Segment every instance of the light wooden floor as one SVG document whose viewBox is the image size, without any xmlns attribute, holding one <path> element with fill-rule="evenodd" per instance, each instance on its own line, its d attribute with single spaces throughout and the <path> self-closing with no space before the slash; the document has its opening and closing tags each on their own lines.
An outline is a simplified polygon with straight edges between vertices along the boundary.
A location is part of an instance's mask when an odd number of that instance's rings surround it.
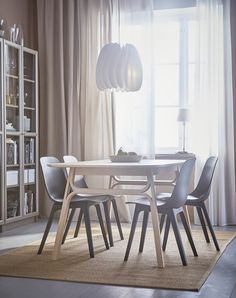
<svg viewBox="0 0 236 298">
<path fill-rule="evenodd" d="M 62 282 L 42 280 L 21 278 L 0 277 L 0 298 L 82 298 L 144 298 L 148 297 L 173 298 L 177 297 L 186 298 L 200 297 L 213 298 L 236 298 L 236 239 L 234 239 L 228 247 L 216 265 L 213 271 L 199 292 L 173 291 L 153 289 L 147 289 L 139 288 L 96 285 L 68 282 Z M 10 249 L 21 246 L 41 238 L 47 221 L 41 220 L 39 222 L 26 225 L 7 232 L 0 233 L 0 254 Z M 227 227 L 227 229 L 236 231 L 236 227 Z M 53 230 L 56 229 L 54 224 Z"/>
</svg>

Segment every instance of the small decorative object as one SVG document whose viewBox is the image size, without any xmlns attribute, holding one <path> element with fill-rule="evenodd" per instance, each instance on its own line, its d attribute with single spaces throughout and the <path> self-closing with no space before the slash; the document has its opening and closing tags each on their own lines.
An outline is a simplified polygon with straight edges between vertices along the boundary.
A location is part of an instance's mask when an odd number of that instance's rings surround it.
<svg viewBox="0 0 236 298">
<path fill-rule="evenodd" d="M 24 131 L 30 131 L 30 118 L 27 118 L 27 116 L 24 116 Z"/>
<path fill-rule="evenodd" d="M 12 123 L 11 123 L 6 120 L 6 130 L 15 131 L 15 128 L 14 128 Z"/>
<path fill-rule="evenodd" d="M 17 30 L 16 43 L 20 44 L 20 45 L 24 46 L 23 30 L 23 29 L 22 25 L 18 24 L 17 26 Z"/>
<path fill-rule="evenodd" d="M 13 25 L 13 26 L 9 28 L 10 34 L 10 40 L 11 42 L 15 42 L 16 38 L 15 39 L 16 31 L 16 24 Z"/>
<path fill-rule="evenodd" d="M 17 199 L 9 199 L 7 205 L 7 217 L 9 218 L 18 216 L 17 215 L 18 203 Z"/>
<path fill-rule="evenodd" d="M 139 155 L 135 152 L 126 152 L 121 147 L 118 151 L 117 155 L 114 155 L 110 156 L 110 160 L 113 162 L 138 162 L 142 159 L 142 155 Z"/>
<path fill-rule="evenodd" d="M 4 37 L 5 31 L 5 23 L 4 19 L 0 19 L 0 37 Z"/>
<path fill-rule="evenodd" d="M 15 43 L 21 44 L 23 47 L 23 30 L 22 25 L 18 24 L 19 25 L 15 24 L 11 27 L 10 28 L 10 41 L 14 42 Z"/>
<path fill-rule="evenodd" d="M 11 99 L 10 95 L 6 95 L 6 104 L 10 105 L 11 103 Z"/>
<path fill-rule="evenodd" d="M 185 134 L 185 125 L 188 120 L 189 122 L 189 109 L 185 108 L 180 108 L 179 111 L 177 121 L 182 122 L 183 126 L 183 130 L 182 143 L 182 151 L 178 152 L 179 153 L 187 153 L 186 149 L 185 148 L 186 135 Z"/>
</svg>

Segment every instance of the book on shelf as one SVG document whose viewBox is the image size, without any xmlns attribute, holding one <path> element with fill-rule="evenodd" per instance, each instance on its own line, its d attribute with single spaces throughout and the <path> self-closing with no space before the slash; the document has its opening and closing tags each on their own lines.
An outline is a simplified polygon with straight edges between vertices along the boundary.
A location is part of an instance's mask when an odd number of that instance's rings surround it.
<svg viewBox="0 0 236 298">
<path fill-rule="evenodd" d="M 7 138 L 6 141 L 6 153 L 7 161 L 7 165 L 16 165 L 18 162 L 18 155 L 17 146 L 17 142 L 10 138 Z"/>
<path fill-rule="evenodd" d="M 35 161 L 35 139 L 33 138 L 28 139 L 30 140 L 25 140 L 24 149 L 24 160 L 25 164 L 33 164 Z"/>
<path fill-rule="evenodd" d="M 33 191 L 29 190 L 30 191 L 25 192 L 24 197 L 24 214 L 32 213 L 34 211 L 33 204 L 34 199 L 34 195 Z"/>
</svg>

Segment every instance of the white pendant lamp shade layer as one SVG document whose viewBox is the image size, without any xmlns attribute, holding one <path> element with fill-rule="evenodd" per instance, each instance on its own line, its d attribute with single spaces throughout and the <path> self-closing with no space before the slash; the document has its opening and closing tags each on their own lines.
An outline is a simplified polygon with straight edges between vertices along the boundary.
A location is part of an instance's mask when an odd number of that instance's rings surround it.
<svg viewBox="0 0 236 298">
<path fill-rule="evenodd" d="M 97 61 L 96 74 L 96 80 L 97 86 L 100 90 L 111 89 L 115 89 L 125 91 L 136 91 L 141 88 L 143 76 L 142 67 L 141 61 L 137 50 L 134 46 L 130 44 L 126 44 L 122 47 L 117 43 L 109 43 L 102 48 Z"/>
</svg>

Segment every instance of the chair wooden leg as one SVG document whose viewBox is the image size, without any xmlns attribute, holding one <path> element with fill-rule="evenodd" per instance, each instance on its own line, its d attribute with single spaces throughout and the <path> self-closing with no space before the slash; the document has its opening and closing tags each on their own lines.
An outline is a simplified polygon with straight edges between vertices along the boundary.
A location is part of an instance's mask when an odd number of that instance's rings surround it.
<svg viewBox="0 0 236 298">
<path fill-rule="evenodd" d="M 93 245 L 92 234 L 90 218 L 89 210 L 89 206 L 85 206 L 83 211 L 84 215 L 85 224 L 87 237 L 88 244 L 90 256 L 92 258 L 94 258 L 94 252 Z"/>
<path fill-rule="evenodd" d="M 143 221 L 142 226 L 141 237 L 140 241 L 139 252 L 143 252 L 144 243 L 145 239 L 146 233 L 148 222 L 149 214 L 149 210 L 145 211 L 144 210 Z"/>
<path fill-rule="evenodd" d="M 76 226 L 75 233 L 74 234 L 74 238 L 78 237 L 78 235 L 81 224 L 83 216 L 83 210 L 81 207 L 78 219 Z"/>
<path fill-rule="evenodd" d="M 109 208 L 110 210 L 109 206 L 110 202 L 109 201 L 105 201 L 104 203 L 103 201 L 104 211 L 106 222 L 108 235 L 110 246 L 114 246 L 112 233 L 111 224 L 110 215 Z"/>
<path fill-rule="evenodd" d="M 168 216 L 167 216 L 166 220 L 165 229 L 163 241 L 162 248 L 163 252 L 164 250 L 165 252 L 166 248 L 168 237 L 170 226 L 170 220 Z"/>
<path fill-rule="evenodd" d="M 60 209 L 60 207 L 54 204 L 53 204 L 49 217 L 47 223 L 43 236 L 43 237 L 40 244 L 37 254 L 41 254 L 47 238 L 49 232 L 51 227 L 55 212 Z"/>
<path fill-rule="evenodd" d="M 201 208 L 198 206 L 196 206 L 197 211 L 200 221 L 204 235 L 207 243 L 210 243 L 210 241 L 207 230 L 205 223 L 205 222 L 202 212 Z"/>
<path fill-rule="evenodd" d="M 217 251 L 221 251 L 220 250 L 217 239 L 216 238 L 213 227 L 210 220 L 205 204 L 204 203 L 201 205 L 205 218 L 207 223 L 212 237 Z"/>
<path fill-rule="evenodd" d="M 181 258 L 183 266 L 186 266 L 187 264 L 187 262 L 184 249 L 182 242 L 181 236 L 179 230 L 175 215 L 173 211 L 170 211 L 168 214 L 168 216 L 170 219 L 172 225 L 176 240 L 179 251 Z"/>
<path fill-rule="evenodd" d="M 133 239 L 136 227 L 139 214 L 141 210 L 140 209 L 137 205 L 136 205 L 133 218 L 131 226 L 130 234 L 129 237 L 126 251 L 124 259 L 124 261 L 127 261 L 129 256 L 130 251 Z"/>
<path fill-rule="evenodd" d="M 181 219 L 185 230 L 190 244 L 193 252 L 194 256 L 198 256 L 195 246 L 192 236 L 191 232 L 189 228 L 189 226 L 185 217 L 185 216 L 184 212 L 180 212 L 180 217 Z"/>
<path fill-rule="evenodd" d="M 160 232 L 162 232 L 163 227 L 165 220 L 166 214 L 161 214 L 160 225 Z"/>
<path fill-rule="evenodd" d="M 114 197 L 111 201 L 112 203 L 114 214 L 116 221 L 120 237 L 121 240 L 125 239 L 124 238 L 122 230 L 119 216 L 118 211 L 117 205 Z"/>
<path fill-rule="evenodd" d="M 106 248 L 107 249 L 109 249 L 109 245 L 107 240 L 106 233 L 104 225 L 102 216 L 100 206 L 98 203 L 96 206 L 95 204 L 95 206 L 97 213 L 98 218 L 100 226 L 104 241 Z"/>
<path fill-rule="evenodd" d="M 76 208 L 73 208 L 70 213 L 67 223 L 63 237 L 62 242 L 63 245 L 65 241 L 68 233 L 69 231 L 69 227 L 70 229 L 71 224 Z"/>
</svg>

